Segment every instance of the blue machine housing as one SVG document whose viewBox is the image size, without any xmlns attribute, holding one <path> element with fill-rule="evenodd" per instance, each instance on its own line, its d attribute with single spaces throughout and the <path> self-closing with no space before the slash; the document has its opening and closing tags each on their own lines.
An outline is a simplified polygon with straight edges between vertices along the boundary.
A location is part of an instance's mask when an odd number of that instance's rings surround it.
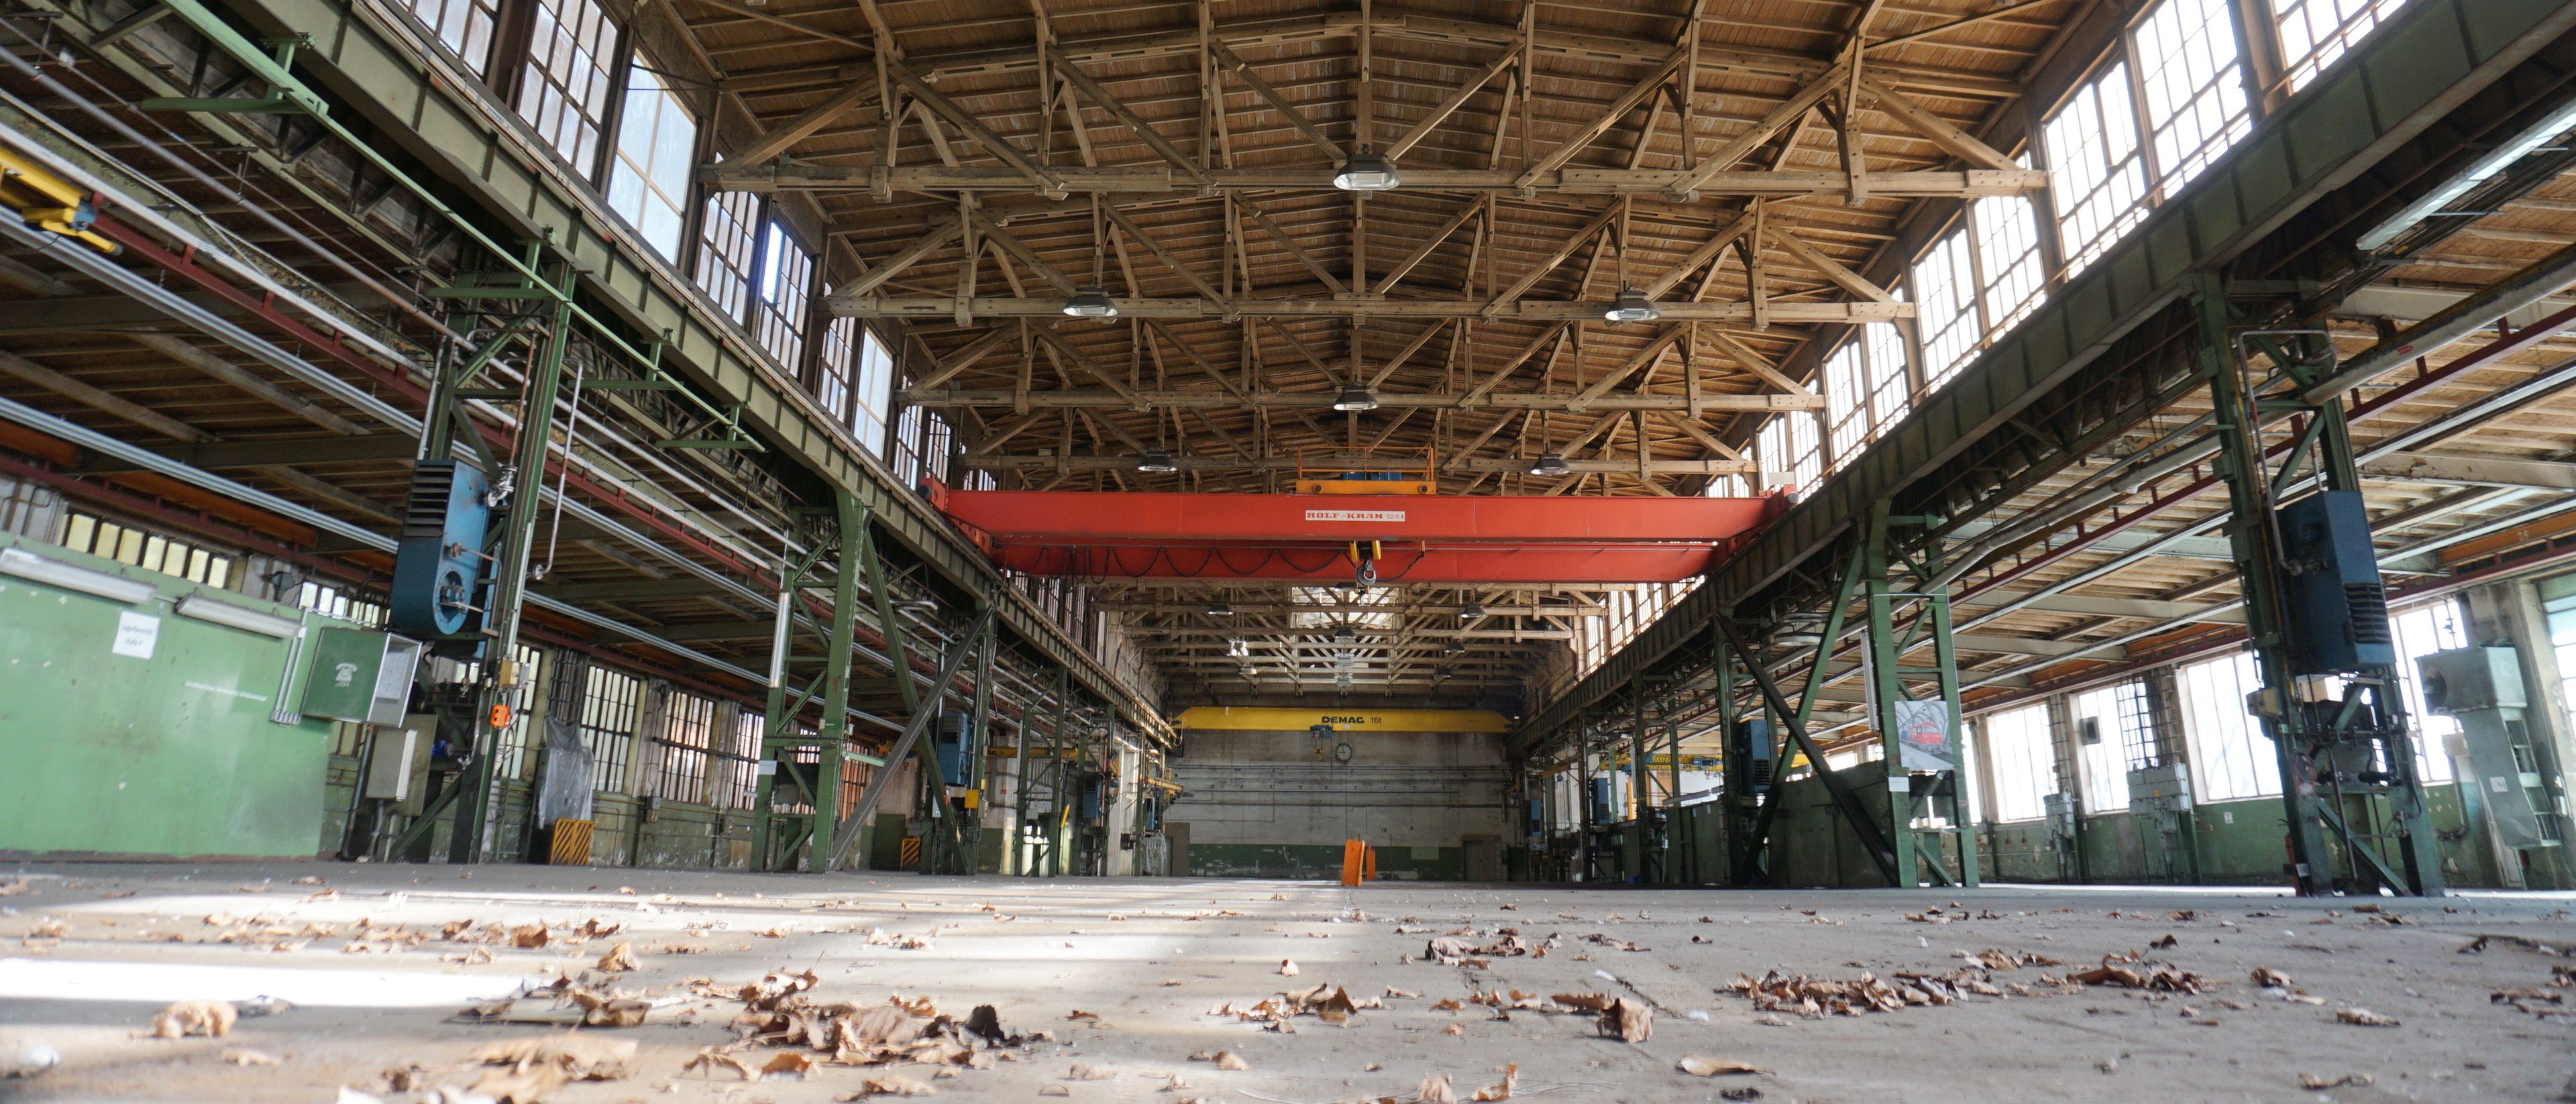
<svg viewBox="0 0 2576 1104">
<path fill-rule="evenodd" d="M 2363 499 L 2359 492 L 2326 490 L 2279 506 L 2276 517 L 2284 548 L 2284 576 L 2280 581 L 2288 613 L 2291 660 L 2296 675 L 2328 675 L 2396 665 L 2397 660 L 2384 587 L 2379 573 Z"/>
<path fill-rule="evenodd" d="M 424 460 L 416 462 L 399 543 L 390 595 L 392 623 L 398 630 L 417 637 L 450 639 L 479 636 L 484 621 L 480 607 L 486 582 L 484 546 L 491 513 L 484 500 L 488 483 L 480 470 L 453 460 Z"/>
<path fill-rule="evenodd" d="M 971 718 L 968 712 L 960 710 L 943 711 L 938 720 L 935 741 L 936 761 L 944 783 L 950 785 L 962 785 L 967 776 L 966 737 Z"/>
<path fill-rule="evenodd" d="M 1741 742 L 1747 751 L 1745 784 L 1748 792 L 1758 794 L 1767 791 L 1773 783 L 1776 771 L 1774 737 L 1770 721 L 1766 718 L 1749 718 L 1738 721 Z"/>
</svg>

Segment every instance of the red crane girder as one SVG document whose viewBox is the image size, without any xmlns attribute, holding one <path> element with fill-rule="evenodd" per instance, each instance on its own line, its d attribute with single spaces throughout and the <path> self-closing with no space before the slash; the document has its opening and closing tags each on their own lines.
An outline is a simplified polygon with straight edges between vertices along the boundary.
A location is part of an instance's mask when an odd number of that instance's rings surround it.
<svg viewBox="0 0 2576 1104">
<path fill-rule="evenodd" d="M 1345 581 L 1358 571 L 1350 550 L 1356 542 L 1373 550 L 1378 581 L 1424 583 L 1672 582 L 1705 573 L 1727 544 L 1785 510 L 1780 498 L 1576 498 L 1529 496 L 1387 496 L 999 491 L 960 491 L 933 483 L 932 500 L 1001 566 L 1038 576 Z"/>
</svg>

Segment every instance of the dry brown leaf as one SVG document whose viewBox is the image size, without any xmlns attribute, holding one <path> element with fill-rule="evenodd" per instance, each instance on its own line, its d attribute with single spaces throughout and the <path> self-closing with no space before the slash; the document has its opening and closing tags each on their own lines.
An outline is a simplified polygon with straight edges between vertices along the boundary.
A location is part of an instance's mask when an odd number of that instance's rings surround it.
<svg viewBox="0 0 2576 1104">
<path fill-rule="evenodd" d="M 802 1080 L 815 1064 L 815 1060 L 811 1055 L 792 1051 L 777 1053 L 760 1068 L 760 1080 Z"/>
<path fill-rule="evenodd" d="M 837 1098 L 842 1101 L 852 1101 L 863 1100 L 873 1096 L 923 1096 L 936 1095 L 935 1089 L 927 1083 L 893 1074 L 882 1074 L 863 1079 L 858 1093 Z"/>
<path fill-rule="evenodd" d="M 1386 998 L 1418 998 L 1421 994 L 1389 986 L 1382 995 Z"/>
<path fill-rule="evenodd" d="M 2359 1073 L 2349 1074 L 2334 1078 L 2330 1078 L 2312 1074 L 2300 1073 L 2299 1078 L 2302 1089 L 2320 1090 L 2344 1087 L 2364 1087 L 2373 1084 L 2374 1078 L 2368 1073 Z"/>
<path fill-rule="evenodd" d="M 281 1059 L 265 1052 L 245 1047 L 227 1047 L 222 1052 L 222 1060 L 227 1063 L 242 1066 L 271 1066 L 281 1064 Z"/>
<path fill-rule="evenodd" d="M 1633 1043 L 1648 1040 L 1652 1035 L 1653 1011 L 1643 1003 L 1625 998 L 1618 998 L 1601 1014 L 1600 1029 L 1605 1034 L 1615 1034 L 1625 1041 Z"/>
<path fill-rule="evenodd" d="M 1435 1011 L 1458 1011 L 1463 1009 L 1463 1003 L 1458 998 L 1443 998 L 1431 1004 L 1431 1009 Z"/>
<path fill-rule="evenodd" d="M 1433 1075 L 1425 1078 L 1417 1091 L 1417 1098 L 1420 1104 L 1456 1104 L 1457 1098 L 1446 1075 Z"/>
<path fill-rule="evenodd" d="M 2257 967 L 2250 973 L 2251 981 L 2260 988 L 2288 988 L 2291 983 L 2290 977 L 2282 971 L 2268 967 Z"/>
<path fill-rule="evenodd" d="M 711 1077 L 719 1067 L 733 1069 L 743 1081 L 753 1080 L 757 1075 L 755 1069 L 747 1062 L 733 1054 L 721 1052 L 715 1047 L 711 1046 L 703 1049 L 682 1067 L 682 1073 L 689 1073 L 703 1067 Z"/>
<path fill-rule="evenodd" d="M 1220 1070 L 1238 1071 L 1249 1070 L 1249 1065 L 1244 1059 L 1230 1051 L 1200 1051 L 1190 1055 L 1190 1060 L 1213 1062 Z"/>
<path fill-rule="evenodd" d="M 1087 1020 L 1097 1022 L 1100 1018 L 1097 1013 L 1076 1009 L 1070 1012 L 1066 1018 L 1069 1021 L 1078 1021 Z"/>
<path fill-rule="evenodd" d="M 2395 1018 L 2373 1012 L 2365 1008 L 2343 1008 L 2336 1013 L 2337 1020 L 2343 1023 L 2361 1026 L 2384 1027 L 2393 1027 L 2400 1026 L 2400 1021 Z"/>
<path fill-rule="evenodd" d="M 543 923 L 517 926 L 511 929 L 513 947 L 524 949 L 544 948 L 550 940 L 549 931 Z"/>
<path fill-rule="evenodd" d="M 1557 993 L 1551 998 L 1559 1005 L 1578 1010 L 1596 1012 L 1603 1012 L 1607 1010 L 1613 999 L 1606 994 L 1587 994 Z"/>
<path fill-rule="evenodd" d="M 1296 963 L 1291 960 L 1283 959 L 1277 971 L 1280 976 L 1297 976 L 1300 972 Z"/>
<path fill-rule="evenodd" d="M 595 963 L 595 968 L 604 972 L 624 972 L 636 970 L 640 968 L 630 942 L 619 942 Z"/>
<path fill-rule="evenodd" d="M 594 1033 L 567 1032 L 555 1035 L 499 1040 L 478 1048 L 469 1055 L 469 1060 L 491 1065 L 520 1066 L 549 1065 L 586 1081 L 621 1078 L 637 1051 L 638 1044 L 630 1039 L 617 1039 Z"/>
<path fill-rule="evenodd" d="M 547 1095 L 559 1089 L 571 1079 L 561 1067 L 549 1064 L 538 1064 L 522 1067 L 495 1068 L 484 1071 L 472 1086 L 471 1091 L 491 1098 L 500 1104 L 537 1104 Z"/>
<path fill-rule="evenodd" d="M 1510 1099 L 1517 1086 L 1517 1064 L 1510 1064 L 1505 1067 L 1503 1078 L 1500 1082 L 1480 1088 L 1471 1095 L 1470 1100 L 1478 1102 L 1502 1101 Z"/>
<path fill-rule="evenodd" d="M 1728 1074 L 1751 1074 L 1761 1072 L 1759 1068 L 1751 1064 L 1733 1060 L 1712 1059 L 1696 1055 L 1688 1055 L 1679 1060 L 1677 1067 L 1684 1072 L 1701 1077 L 1710 1077 Z"/>
<path fill-rule="evenodd" d="M 238 1019 L 238 1011 L 230 1001 L 182 1001 L 168 1006 L 155 1015 L 150 1032 L 150 1037 L 172 1039 L 201 1034 L 212 1037 L 226 1036 Z"/>
<path fill-rule="evenodd" d="M 1463 1037 L 1464 1033 L 1463 1025 L 1459 1023 L 1453 1022 L 1442 1028 L 1442 1032 L 1447 1035 Z"/>
<path fill-rule="evenodd" d="M 1070 1068 L 1066 1076 L 1067 1080 L 1086 1081 L 1111 1080 L 1118 1076 L 1116 1070 L 1075 1062 Z"/>
</svg>

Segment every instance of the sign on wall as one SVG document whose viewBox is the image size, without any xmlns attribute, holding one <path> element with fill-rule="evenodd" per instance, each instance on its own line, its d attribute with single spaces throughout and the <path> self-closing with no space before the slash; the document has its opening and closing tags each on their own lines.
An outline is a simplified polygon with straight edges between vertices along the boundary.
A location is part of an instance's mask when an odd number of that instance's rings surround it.
<svg viewBox="0 0 2576 1104">
<path fill-rule="evenodd" d="M 1510 731 L 1509 721 L 1499 713 L 1481 710 L 1330 710 L 1236 707 L 1194 707 L 1183 712 L 1176 725 L 1182 729 L 1250 731 L 1314 731 L 1320 728 L 1336 732 L 1393 732 L 1502 733 Z"/>
</svg>

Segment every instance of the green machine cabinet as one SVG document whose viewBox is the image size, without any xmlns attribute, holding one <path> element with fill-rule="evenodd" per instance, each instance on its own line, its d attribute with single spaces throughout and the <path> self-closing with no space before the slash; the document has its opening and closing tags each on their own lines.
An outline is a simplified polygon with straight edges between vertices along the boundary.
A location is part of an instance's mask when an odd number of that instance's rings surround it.
<svg viewBox="0 0 2576 1104">
<path fill-rule="evenodd" d="M 405 637 L 373 630 L 326 627 L 316 630 L 310 666 L 300 705 L 303 715 L 383 726 L 399 726 L 404 722 L 411 688 L 425 645 Z"/>
</svg>

